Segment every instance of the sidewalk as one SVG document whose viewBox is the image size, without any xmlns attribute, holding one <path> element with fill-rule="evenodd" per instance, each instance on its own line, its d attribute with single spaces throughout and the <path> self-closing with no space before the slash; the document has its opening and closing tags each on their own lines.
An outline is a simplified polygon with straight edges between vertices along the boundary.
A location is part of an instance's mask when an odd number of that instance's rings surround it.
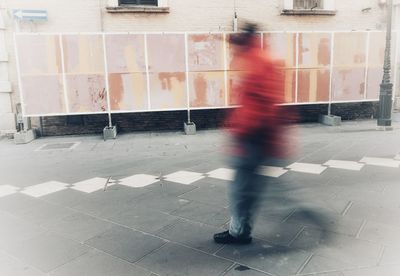
<svg viewBox="0 0 400 276">
<path fill-rule="evenodd" d="M 269 182 L 254 234 L 254 243 L 244 246 L 223 246 L 213 243 L 211 235 L 226 228 L 229 218 L 226 190 L 233 173 L 227 166 L 224 154 L 225 136 L 220 130 L 202 131 L 194 136 L 186 136 L 181 133 L 142 133 L 120 135 L 116 140 L 104 142 L 100 136 L 52 137 L 38 139 L 27 145 L 14 145 L 11 140 L 0 139 L 0 222 L 0 275 L 196 275 L 241 275 L 256 276 L 260 275 L 389 276 L 400 276 L 400 118 L 395 117 L 393 131 L 381 132 L 375 130 L 376 121 L 349 121 L 338 127 L 329 127 L 316 124 L 298 125 L 300 155 L 283 167 L 266 167 L 260 172 Z"/>
</svg>

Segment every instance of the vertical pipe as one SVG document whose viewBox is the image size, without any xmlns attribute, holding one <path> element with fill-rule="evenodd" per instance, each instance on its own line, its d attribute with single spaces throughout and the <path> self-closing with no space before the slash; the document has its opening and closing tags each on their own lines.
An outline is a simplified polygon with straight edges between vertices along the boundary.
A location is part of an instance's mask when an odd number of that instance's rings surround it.
<svg viewBox="0 0 400 276">
<path fill-rule="evenodd" d="M 398 78 L 397 73 L 398 75 L 398 68 L 399 50 L 399 41 L 400 43 L 399 37 L 400 33 L 397 31 L 396 31 L 395 50 L 394 66 L 393 81 L 393 87 L 394 91 L 393 96 L 393 101 L 397 100 L 396 99 L 396 96 L 399 97 L 397 86 L 398 84 L 397 82 Z M 396 11 L 398 11 L 397 8 Z"/>
<path fill-rule="evenodd" d="M 367 86 L 368 78 L 369 61 L 370 41 L 370 36 L 371 32 L 369 31 L 367 32 L 366 47 L 366 59 L 365 72 L 364 89 L 364 99 L 367 99 L 367 94 L 368 84 Z"/>
<path fill-rule="evenodd" d="M 148 52 L 147 35 L 147 34 L 148 33 L 144 34 L 144 42 L 145 60 L 146 72 L 147 90 L 147 96 L 148 106 L 148 110 L 151 110 L 151 103 L 150 86 L 150 80 L 149 69 Z"/>
<path fill-rule="evenodd" d="M 24 116 L 26 113 L 24 100 L 23 93 L 23 88 L 21 74 L 21 70 L 19 56 L 18 50 L 17 43 L 16 33 L 14 33 L 14 47 L 16 62 L 16 66 L 18 79 L 18 83 L 20 94 L 21 107 L 22 115 Z"/>
<path fill-rule="evenodd" d="M 328 112 L 328 116 L 332 115 L 331 114 L 331 109 L 333 90 L 333 72 L 334 54 L 334 50 L 335 34 L 333 31 L 331 34 L 331 42 L 330 61 L 330 82 L 329 87 Z"/>
<path fill-rule="evenodd" d="M 184 34 L 185 44 L 185 57 L 186 83 L 186 90 L 187 104 L 188 122 L 189 123 L 191 123 L 190 104 L 190 97 L 189 88 L 190 90 L 189 81 L 189 67 L 188 48 L 188 34 L 186 33 Z"/>
<path fill-rule="evenodd" d="M 106 87 L 107 103 L 108 115 L 109 125 L 110 129 L 112 126 L 111 107 L 110 100 L 109 78 L 108 71 L 108 65 L 106 49 L 106 44 L 105 33 L 102 34 L 103 44 L 103 50 L 104 60 L 105 78 Z"/>
<path fill-rule="evenodd" d="M 300 33 L 296 32 L 296 39 L 295 43 L 296 51 L 296 58 L 295 56 L 296 61 L 295 70 L 296 70 L 295 81 L 295 103 L 299 102 L 298 101 L 298 85 L 299 67 L 299 34 Z"/>
<path fill-rule="evenodd" d="M 62 75 L 63 81 L 63 86 L 64 100 L 66 109 L 66 113 L 69 114 L 70 112 L 68 94 L 67 83 L 66 72 L 65 63 L 64 48 L 62 36 L 63 35 L 59 34 L 59 41 L 61 56 Z"/>
<path fill-rule="evenodd" d="M 226 33 L 224 33 L 223 36 L 223 47 L 224 65 L 224 77 L 225 95 L 225 105 L 227 108 L 229 104 L 228 99 L 229 94 L 228 88 L 229 90 L 228 83 L 228 73 L 227 54 L 227 40 Z"/>
<path fill-rule="evenodd" d="M 384 74 L 383 78 L 382 83 L 390 83 L 391 77 L 390 73 L 391 67 L 391 40 L 392 20 L 392 11 L 393 9 L 392 0 L 388 0 L 387 2 L 388 8 L 388 17 L 386 37 L 385 57 L 384 68 Z"/>
</svg>

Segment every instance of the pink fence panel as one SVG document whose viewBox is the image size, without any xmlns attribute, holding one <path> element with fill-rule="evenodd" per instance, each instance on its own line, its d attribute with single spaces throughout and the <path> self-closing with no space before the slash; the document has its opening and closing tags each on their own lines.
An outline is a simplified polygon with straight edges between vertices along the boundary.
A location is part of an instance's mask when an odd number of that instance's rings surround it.
<svg viewBox="0 0 400 276">
<path fill-rule="evenodd" d="M 16 38 L 17 51 L 19 64 L 18 63 L 21 85 L 21 93 L 23 100 L 23 107 L 24 115 L 28 116 L 32 116 L 44 114 L 63 114 L 67 112 L 64 94 L 64 85 L 62 73 L 61 49 L 58 35 L 29 35 L 21 36 L 17 35 Z"/>
<path fill-rule="evenodd" d="M 151 34 L 147 36 L 149 69 L 150 75 L 149 79 L 150 85 L 150 95 L 151 109 L 153 110 L 166 109 L 178 109 L 187 108 L 186 70 L 185 47 L 185 34 Z"/>
<path fill-rule="evenodd" d="M 110 106 L 112 111 L 120 111 L 129 112 L 148 110 L 148 96 L 146 59 L 145 54 L 145 36 L 142 34 L 111 34 L 106 36 L 107 68 L 110 94 Z"/>
<path fill-rule="evenodd" d="M 107 95 L 105 79 L 105 65 L 103 43 L 102 35 L 98 34 L 88 35 L 63 35 L 63 44 L 67 94 L 70 113 L 99 113 L 107 111 Z"/>
</svg>

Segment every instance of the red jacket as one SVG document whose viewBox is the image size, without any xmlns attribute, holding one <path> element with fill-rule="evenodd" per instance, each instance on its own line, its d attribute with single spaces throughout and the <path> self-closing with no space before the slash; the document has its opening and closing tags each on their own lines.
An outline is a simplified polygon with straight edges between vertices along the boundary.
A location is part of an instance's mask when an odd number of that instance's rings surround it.
<svg viewBox="0 0 400 276">
<path fill-rule="evenodd" d="M 282 141 L 283 137 L 283 130 L 286 119 L 278 104 L 283 103 L 284 87 L 284 65 L 278 63 L 269 57 L 265 55 L 261 49 L 255 47 L 245 54 L 246 70 L 243 75 L 241 83 L 235 92 L 239 94 L 239 103 L 240 107 L 234 110 L 228 118 L 227 124 L 230 128 L 229 130 L 237 141 L 245 141 L 261 144 L 264 149 L 266 155 L 273 157 L 283 157 L 286 143 Z"/>
</svg>

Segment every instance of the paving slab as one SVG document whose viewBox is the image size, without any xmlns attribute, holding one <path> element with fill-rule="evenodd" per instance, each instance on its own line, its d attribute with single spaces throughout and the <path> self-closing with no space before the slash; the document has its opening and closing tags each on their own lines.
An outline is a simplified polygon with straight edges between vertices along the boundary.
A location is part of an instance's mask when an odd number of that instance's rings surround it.
<svg viewBox="0 0 400 276">
<path fill-rule="evenodd" d="M 374 242 L 388 246 L 396 247 L 400 247 L 400 235 L 399 237 L 400 230 L 400 226 L 393 226 L 385 224 L 373 222 L 368 220 L 361 230 L 359 237 L 361 239 Z"/>
<path fill-rule="evenodd" d="M 364 222 L 364 220 L 357 218 L 350 218 L 344 217 L 339 214 L 329 211 L 322 209 L 317 209 L 305 208 L 303 209 L 297 209 L 294 213 L 290 215 L 286 222 L 295 223 L 299 225 L 306 226 L 307 229 L 311 228 L 320 229 L 331 232 L 352 236 L 356 236 Z"/>
<path fill-rule="evenodd" d="M 379 275 L 390 276 L 396 276 L 400 274 L 400 266 L 380 266 L 378 267 L 366 268 L 355 270 L 349 271 L 345 271 L 344 274 L 346 276 L 375 276 Z"/>
<path fill-rule="evenodd" d="M 14 214 L 20 218 L 28 222 L 31 222 L 38 225 L 42 225 L 47 224 L 64 217 L 69 216 L 75 213 L 74 211 L 68 208 L 43 201 L 41 201 L 36 204 L 32 205 L 29 209 L 14 210 Z"/>
<path fill-rule="evenodd" d="M 0 210 L 6 211 L 10 213 L 19 213 L 29 209 L 42 203 L 43 202 L 39 199 L 34 198 L 24 194 L 16 193 L 18 194 L 14 194 L 4 197 L 0 198 Z"/>
<path fill-rule="evenodd" d="M 54 270 L 49 273 L 50 276 L 61 276 L 82 275 L 86 275 L 90 276 L 92 275 L 101 276 L 124 275 L 140 275 L 147 276 L 151 275 L 151 272 L 142 268 L 140 268 L 132 264 L 99 251 L 93 250 Z"/>
<path fill-rule="evenodd" d="M 344 276 L 344 273 L 339 271 L 334 272 L 320 273 L 314 274 L 316 273 L 310 274 L 304 274 L 304 276 Z M 303 275 L 302 273 L 301 275 Z"/>
<path fill-rule="evenodd" d="M 315 229 L 305 229 L 290 246 L 294 248 L 298 248 L 309 251 L 314 252 L 315 255 L 333 259 L 342 262 L 347 262 L 359 266 L 365 266 L 378 263 L 379 261 L 382 250 L 382 246 L 378 244 L 365 241 L 352 237 L 327 231 Z M 364 252 L 361 255 L 360 252 Z"/>
<path fill-rule="evenodd" d="M 125 260 L 129 262 L 136 262 L 154 250 L 160 247 L 166 243 L 164 240 L 130 229 L 118 226 L 115 226 L 110 229 L 86 241 L 85 244 L 89 245 L 97 249 L 105 252 L 114 256 Z"/>
<path fill-rule="evenodd" d="M 160 191 L 151 191 L 139 197 L 134 200 L 134 204 L 139 205 L 145 208 L 171 213 L 180 208 L 190 203 L 190 201 L 186 199 L 175 197 L 177 196 L 170 195 L 163 193 L 158 192 Z"/>
<path fill-rule="evenodd" d="M 62 191 L 44 196 L 40 198 L 40 199 L 47 202 L 66 207 L 73 207 L 86 200 L 88 195 L 84 193 L 76 190 L 71 189 L 67 189 Z"/>
<path fill-rule="evenodd" d="M 169 182 L 169 181 L 164 180 L 147 186 L 144 188 L 154 192 L 158 192 L 160 194 L 166 194 L 172 196 L 178 196 L 185 193 L 193 190 L 198 188 L 197 186 L 193 185 L 186 185 L 173 182 Z M 198 184 L 197 182 L 196 185 Z"/>
<path fill-rule="evenodd" d="M 80 201 L 77 205 L 73 206 L 75 210 L 86 213 L 103 218 L 107 218 L 112 216 L 124 210 L 128 210 L 132 208 L 136 203 L 137 199 L 143 195 L 149 192 L 149 191 L 142 188 L 133 188 L 127 187 L 120 185 L 116 185 L 111 187 L 105 191 L 98 191 L 91 194 L 88 194 L 86 200 Z"/>
<path fill-rule="evenodd" d="M 183 244 L 196 249 L 213 254 L 223 246 L 215 243 L 212 239 L 213 235 L 218 232 L 222 232 L 224 230 L 221 228 L 213 227 L 205 224 L 187 221 L 179 221 L 166 227 L 157 233 L 157 235 L 164 238 L 177 243 Z"/>
<path fill-rule="evenodd" d="M 23 263 L 12 257 L 1 252 L 0 253 L 0 273 L 1 275 L 24 276 L 44 276 L 47 275 L 43 272 L 28 265 Z"/>
<path fill-rule="evenodd" d="M 399 257 L 400 247 L 390 246 L 384 246 L 383 251 L 382 257 L 379 263 L 379 265 L 400 265 L 400 259 Z"/>
<path fill-rule="evenodd" d="M 218 208 L 214 206 L 209 206 L 211 205 L 196 202 L 192 202 L 184 206 L 171 213 L 172 215 L 184 218 L 190 220 L 207 224 L 218 227 L 222 226 L 230 220 L 230 216 L 229 211 L 225 208 Z"/>
<path fill-rule="evenodd" d="M 229 205 L 228 197 L 227 193 L 227 189 L 228 188 L 215 185 L 208 185 L 205 187 L 201 186 L 197 189 L 195 189 L 184 194 L 179 197 L 183 198 L 188 200 L 195 201 L 207 204 L 216 205 L 216 206 L 225 207 Z"/>
<path fill-rule="evenodd" d="M 169 243 L 156 251 L 148 255 L 137 263 L 139 266 L 147 268 L 160 275 L 167 276 L 206 275 L 219 275 L 233 264 L 232 262 L 207 254 L 185 247 L 173 243 Z"/>
<path fill-rule="evenodd" d="M 15 186 L 9 185 L 0 185 L 0 198 L 3 197 L 16 193 L 19 189 L 20 188 Z"/>
<path fill-rule="evenodd" d="M 337 272 L 342 270 L 358 268 L 356 264 L 351 263 L 334 259 L 335 258 L 329 258 L 317 255 L 313 255 L 311 259 L 307 263 L 301 271 L 300 274 L 303 275 L 319 275 L 323 273 L 333 273 L 339 273 L 339 275 L 345 275 L 341 272 Z"/>
<path fill-rule="evenodd" d="M 21 193 L 34 197 L 38 198 L 48 194 L 56 193 L 57 192 L 67 189 L 68 184 L 56 181 L 51 181 L 43 183 L 34 185 L 26 187 L 25 188 L 21 190 Z"/>
<path fill-rule="evenodd" d="M 4 246 L 12 244 L 16 242 L 21 241 L 28 240 L 46 231 L 44 228 L 11 215 L 0 211 L 0 219 L 2 227 L 0 227 L 0 248 L 4 248 Z"/>
<path fill-rule="evenodd" d="M 396 226 L 400 226 L 400 219 L 399 221 L 400 213 L 400 208 L 385 207 L 381 205 L 383 204 L 377 203 L 373 204 L 365 203 L 358 202 L 353 204 L 346 213 L 345 217 L 352 218 L 359 218 L 385 224 Z"/>
<path fill-rule="evenodd" d="M 228 245 L 222 248 L 217 254 L 217 255 L 254 268 L 276 275 L 295 275 L 297 272 L 310 256 L 310 253 L 305 251 L 287 247 L 275 246 L 263 241 L 255 239 L 251 245 Z"/>
<path fill-rule="evenodd" d="M 243 265 L 235 265 L 235 266 L 231 268 L 228 272 L 223 275 L 225 276 L 263 276 L 267 275 L 267 274 L 260 272 Z"/>
<path fill-rule="evenodd" d="M 162 212 L 146 208 L 139 205 L 134 205 L 131 209 L 125 210 L 121 212 L 109 217 L 110 221 L 132 228 L 149 233 L 156 233 L 161 230 L 161 229 L 178 221 L 178 218 Z"/>
<path fill-rule="evenodd" d="M 5 251 L 9 254 L 30 265 L 46 273 L 84 254 L 89 251 L 88 247 L 81 244 L 54 234 L 48 233 L 42 233 L 30 239 L 9 244 L 5 247 Z"/>
<path fill-rule="evenodd" d="M 75 213 L 68 216 L 62 217 L 49 223 L 42 225 L 47 229 L 53 232 L 55 232 L 61 235 L 80 242 L 83 242 L 99 234 L 104 232 L 113 226 L 113 224 L 109 222 L 102 220 L 96 218 L 91 216 L 80 213 Z"/>
<path fill-rule="evenodd" d="M 269 221 L 260 217 L 256 220 L 253 231 L 253 236 L 271 243 L 275 245 L 288 246 L 291 242 L 300 232 L 303 228 L 302 224 L 285 223 L 280 223 Z"/>
</svg>

